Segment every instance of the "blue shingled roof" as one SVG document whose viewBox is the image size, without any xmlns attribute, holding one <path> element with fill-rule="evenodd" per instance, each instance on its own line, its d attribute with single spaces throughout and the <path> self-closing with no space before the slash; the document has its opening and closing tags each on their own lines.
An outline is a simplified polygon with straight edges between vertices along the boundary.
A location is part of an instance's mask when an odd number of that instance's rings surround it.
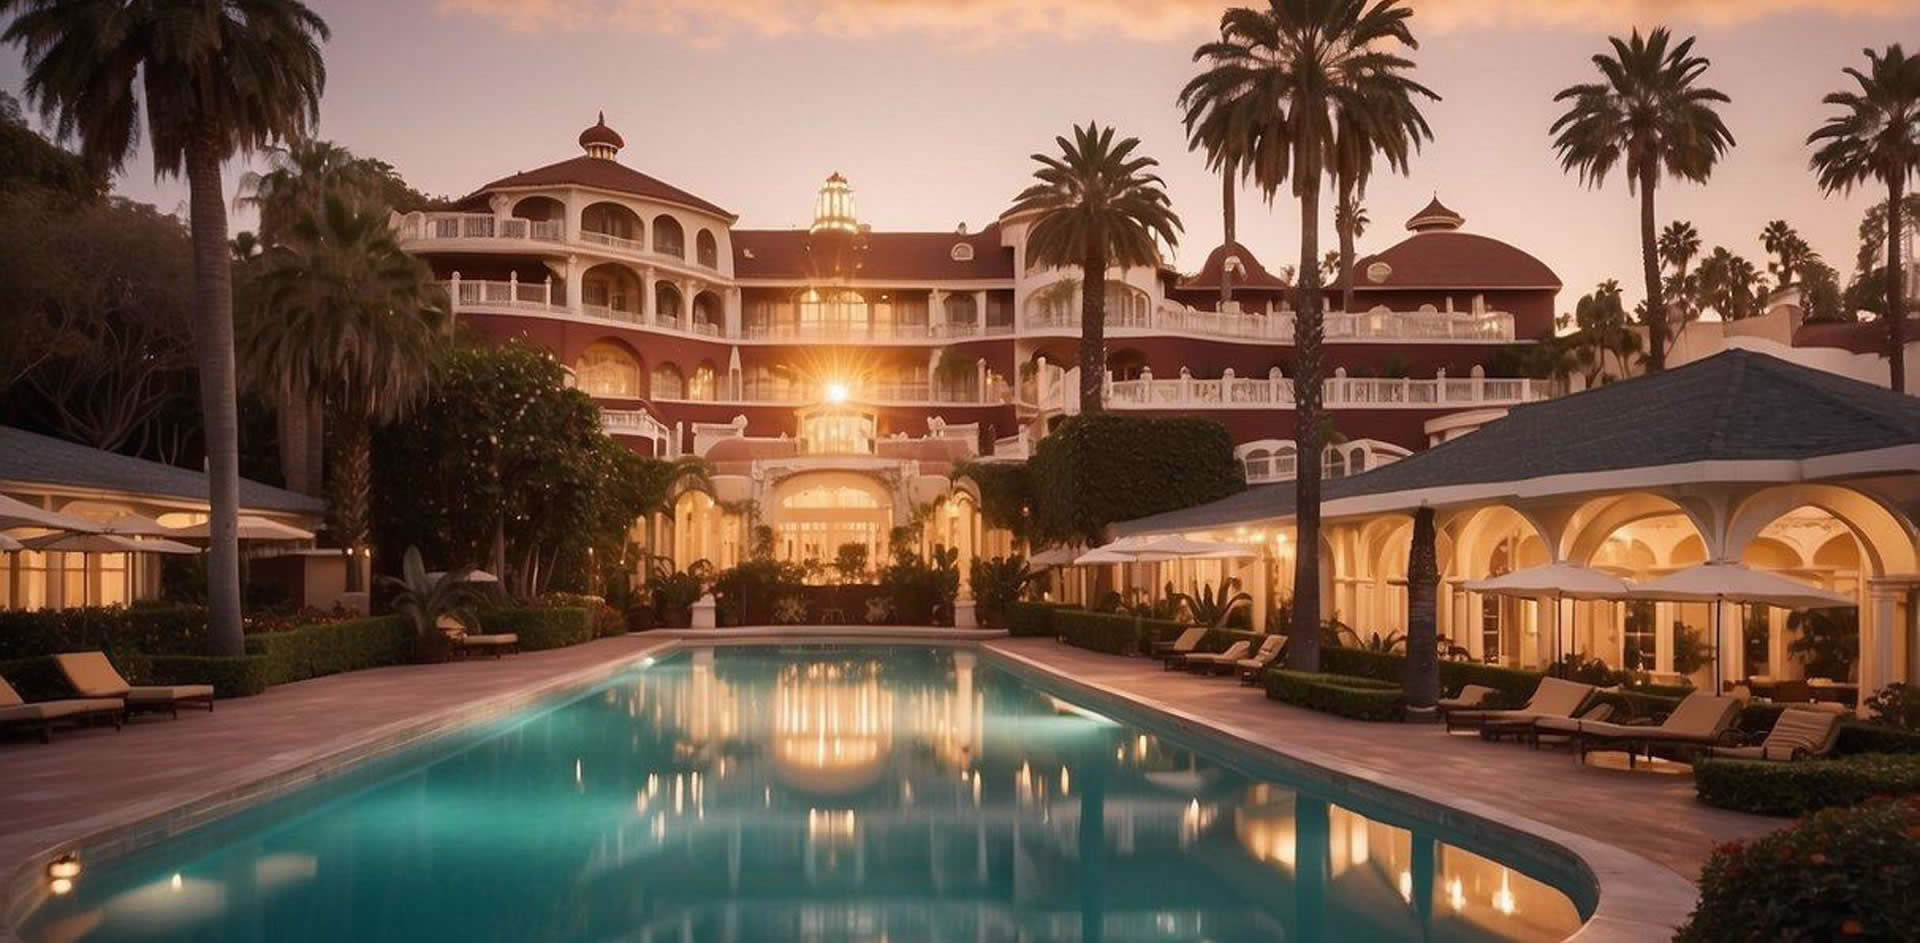
<svg viewBox="0 0 1920 943">
<path fill-rule="evenodd" d="M 0 481 L 44 483 L 207 501 L 207 478 L 202 472 L 105 451 L 11 427 L 0 426 Z M 240 485 L 240 504 L 245 509 L 319 514 L 325 507 L 320 499 L 242 478 Z"/>
</svg>

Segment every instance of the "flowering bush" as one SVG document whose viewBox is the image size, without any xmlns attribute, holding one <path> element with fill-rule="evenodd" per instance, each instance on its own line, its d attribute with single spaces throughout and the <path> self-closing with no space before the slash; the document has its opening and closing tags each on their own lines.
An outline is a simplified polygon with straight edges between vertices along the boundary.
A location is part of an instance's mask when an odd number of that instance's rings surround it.
<svg viewBox="0 0 1920 943">
<path fill-rule="evenodd" d="M 807 604 L 805 599 L 797 595 L 783 596 L 777 601 L 774 610 L 774 621 L 778 624 L 787 625 L 805 623 L 808 618 Z"/>
<path fill-rule="evenodd" d="M 1702 871 L 1700 899 L 1687 923 L 1676 933 L 1675 943 L 1834 941 L 1911 939 L 1920 922 L 1920 858 L 1920 797 L 1821 811 L 1787 828 L 1747 843 L 1730 843 L 1717 849 Z"/>
</svg>

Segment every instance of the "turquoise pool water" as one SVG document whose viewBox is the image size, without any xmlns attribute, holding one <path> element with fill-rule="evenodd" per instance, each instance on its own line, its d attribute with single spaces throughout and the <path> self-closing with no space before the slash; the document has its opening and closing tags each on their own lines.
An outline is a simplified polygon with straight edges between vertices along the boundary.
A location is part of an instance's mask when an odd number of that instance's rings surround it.
<svg viewBox="0 0 1920 943">
<path fill-rule="evenodd" d="M 1561 890 L 1581 882 L 1404 814 L 1317 794 L 1219 743 L 1163 735 L 1152 719 L 1105 716 L 1070 702 L 987 655 L 929 647 L 723 648 L 678 653 L 551 705 L 374 764 L 119 861 L 88 866 L 70 891 L 41 907 L 22 932 L 27 941 L 710 941 L 1555 940 L 1570 935 L 1590 908 Z"/>
</svg>

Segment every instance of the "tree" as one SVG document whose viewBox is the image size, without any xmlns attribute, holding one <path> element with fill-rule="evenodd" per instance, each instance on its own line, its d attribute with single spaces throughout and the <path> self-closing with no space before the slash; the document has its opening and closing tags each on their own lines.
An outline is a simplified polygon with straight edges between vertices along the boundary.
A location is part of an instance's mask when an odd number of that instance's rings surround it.
<svg viewBox="0 0 1920 943">
<path fill-rule="evenodd" d="M 355 202 L 347 195 L 331 194 L 292 221 L 282 243 L 272 250 L 260 279 L 260 309 L 240 339 L 256 385 L 279 390 L 294 389 L 327 404 L 336 434 L 329 491 L 330 533 L 350 559 L 364 547 L 368 538 L 372 426 L 400 420 L 423 399 L 452 336 L 448 301 L 425 263 L 400 249 L 383 208 Z M 348 566 L 348 590 L 359 590 L 357 566 Z"/>
<path fill-rule="evenodd" d="M 1854 321 L 1853 310 L 1846 306 L 1838 272 L 1816 255 L 1804 264 L 1799 274 L 1802 289 L 1801 298 L 1806 320 L 1816 322 Z"/>
<path fill-rule="evenodd" d="M 187 177 L 195 270 L 194 329 L 200 380 L 210 511 L 209 592 L 211 651 L 222 656 L 243 654 L 238 558 L 238 435 L 230 261 L 221 167 L 226 159 L 302 133 L 316 118 L 326 74 L 318 43 L 329 36 L 325 23 L 298 0 L 0 0 L 0 12 L 14 15 L 1 39 L 23 48 L 26 67 L 25 91 L 63 138 L 77 138 L 89 167 L 117 171 L 135 151 L 144 106 L 145 134 L 158 175 Z"/>
<path fill-rule="evenodd" d="M 1772 220 L 1763 230 L 1760 237 L 1764 250 L 1775 257 L 1775 261 L 1768 262 L 1768 270 L 1774 276 L 1776 287 L 1783 288 L 1796 283 L 1796 276 L 1800 276 L 1810 264 L 1819 261 L 1819 256 L 1785 220 Z"/>
<path fill-rule="evenodd" d="M 1354 287 L 1352 275 L 1354 260 L 1354 242 L 1363 236 L 1370 222 L 1365 206 L 1344 199 L 1335 206 L 1335 227 L 1341 241 L 1338 274 L 1342 281 L 1342 311 L 1351 314 L 1354 306 Z"/>
<path fill-rule="evenodd" d="M 1396 50 L 1418 48 L 1408 23 L 1413 11 L 1394 0 L 1269 0 L 1268 9 L 1233 8 L 1222 15 L 1220 40 L 1199 46 L 1193 57 L 1206 68 L 1184 87 L 1180 96 L 1187 131 L 1212 153 L 1228 150 L 1245 155 L 1247 172 L 1269 199 L 1288 183 L 1301 208 L 1301 246 L 1296 323 L 1297 370 L 1294 380 L 1299 454 L 1315 457 L 1321 449 L 1324 320 L 1319 240 L 1319 201 L 1326 174 L 1339 172 L 1338 128 L 1343 121 L 1365 131 L 1384 156 L 1394 128 L 1418 114 L 1416 98 L 1433 94 L 1409 77 L 1414 64 Z M 1304 460 L 1297 475 L 1295 593 L 1289 660 L 1294 667 L 1317 670 L 1319 662 L 1319 562 L 1320 462 Z"/>
<path fill-rule="evenodd" d="M 1376 155 L 1384 158 L 1392 169 L 1406 174 L 1412 152 L 1417 151 L 1423 141 L 1432 139 L 1431 130 L 1413 99 L 1420 96 L 1437 101 L 1439 96 L 1415 82 L 1400 86 L 1361 85 L 1354 89 L 1355 94 L 1380 96 L 1378 101 L 1357 101 L 1348 106 L 1335 106 L 1331 166 L 1336 198 L 1335 225 L 1338 242 L 1338 275 L 1342 288 L 1342 311 L 1351 313 L 1354 301 L 1353 269 L 1356 240 L 1365 227 L 1364 209 L 1358 207 L 1370 180 Z"/>
<path fill-rule="evenodd" d="M 1920 172 L 1920 56 L 1908 57 L 1897 42 L 1880 54 L 1864 49 L 1870 65 L 1866 73 L 1851 67 L 1842 70 L 1854 79 L 1860 90 L 1832 92 L 1822 102 L 1842 109 L 1809 135 L 1806 143 L 1817 146 L 1810 163 L 1824 191 L 1849 191 L 1856 185 L 1873 179 L 1887 187 L 1884 287 L 1887 311 L 1882 319 L 1886 325 L 1891 389 L 1905 391 L 1905 297 L 1900 240 L 1904 232 L 1905 189 L 1909 178 Z"/>
<path fill-rule="evenodd" d="M 1725 248 L 1717 246 L 1701 263 L 1698 280 L 1699 300 L 1702 306 L 1711 308 L 1727 321 L 1743 319 L 1760 313 L 1763 290 L 1762 281 L 1755 266 L 1749 261 Z"/>
<path fill-rule="evenodd" d="M 1436 555 L 1435 512 L 1432 507 L 1423 505 L 1415 511 L 1407 567 L 1408 629 L 1406 641 L 1407 656 L 1404 688 L 1409 705 L 1418 708 L 1432 708 L 1439 696 L 1437 633 L 1437 586 L 1440 575 Z"/>
<path fill-rule="evenodd" d="M 30 189 L 58 196 L 62 204 L 84 204 L 99 201 L 109 190 L 107 175 L 101 168 L 89 166 L 80 156 L 55 145 L 27 124 L 18 99 L 4 91 L 0 91 L 0 194 Z"/>
<path fill-rule="evenodd" d="M 1608 357 L 1612 358 L 1614 370 L 1622 377 L 1629 375 L 1631 362 L 1641 347 L 1640 336 L 1629 328 L 1629 319 L 1623 305 L 1621 288 L 1617 281 L 1611 279 L 1599 284 L 1593 292 L 1578 300 L 1571 322 L 1576 330 L 1566 338 L 1572 342 L 1574 358 L 1588 388 L 1598 385 L 1608 376 Z"/>
<path fill-rule="evenodd" d="M 1667 313 L 1665 347 L 1660 354 L 1662 362 L 1685 325 L 1697 319 L 1701 312 L 1697 273 L 1690 270 L 1691 263 L 1701 252 L 1702 244 L 1699 234 L 1691 222 L 1676 219 L 1662 230 L 1656 244 L 1656 253 L 1661 263 L 1673 270 L 1663 282 L 1663 303 Z"/>
<path fill-rule="evenodd" d="M 1091 123 L 1073 128 L 1073 140 L 1056 136 L 1059 157 L 1036 153 L 1031 158 L 1042 166 L 1033 174 L 1037 181 L 1017 196 L 1010 214 L 1036 214 L 1027 235 L 1026 266 L 1081 267 L 1080 409 L 1084 413 L 1099 413 L 1103 407 L 1105 360 L 1104 323 L 1107 269 L 1154 265 L 1160 257 L 1155 240 L 1176 246 L 1182 224 L 1172 210 L 1161 178 L 1150 170 L 1159 164 L 1153 158 L 1133 155 L 1139 144 L 1137 137 L 1114 141 L 1114 130 Z"/>
<path fill-rule="evenodd" d="M 1611 38 L 1612 54 L 1596 54 L 1592 61 L 1605 81 L 1567 87 L 1553 100 L 1570 102 L 1568 110 L 1550 126 L 1564 171 L 1576 171 L 1587 185 L 1599 187 L 1612 169 L 1623 162 L 1630 186 L 1639 196 L 1642 264 L 1647 296 L 1648 368 L 1651 373 L 1664 369 L 1668 346 L 1668 309 L 1656 257 L 1655 189 L 1663 175 L 1704 183 L 1719 158 L 1735 141 L 1713 106 L 1731 101 L 1723 92 L 1695 84 L 1710 65 L 1709 60 L 1692 55 L 1693 37 L 1672 45 L 1669 31 L 1658 27 L 1644 38 L 1636 28 L 1629 39 Z"/>
</svg>

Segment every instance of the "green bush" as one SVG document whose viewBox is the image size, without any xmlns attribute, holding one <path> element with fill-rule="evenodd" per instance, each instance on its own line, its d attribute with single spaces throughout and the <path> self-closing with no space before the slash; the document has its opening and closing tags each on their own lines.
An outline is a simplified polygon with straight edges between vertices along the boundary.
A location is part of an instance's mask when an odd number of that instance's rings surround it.
<svg viewBox="0 0 1920 943">
<path fill-rule="evenodd" d="M 89 607 L 85 608 L 0 611 L 0 660 L 81 651 L 99 650 L 111 653 L 125 651 L 159 654 L 203 654 L 207 645 L 207 612 L 203 607 L 176 605 L 140 605 L 132 607 Z"/>
<path fill-rule="evenodd" d="M 1234 458 L 1232 436 L 1218 420 L 1184 417 L 1158 418 L 1101 414 L 1069 417 L 1039 443 L 1027 469 L 1033 496 L 1032 516 L 1033 536 L 1039 543 L 1099 542 L 1108 524 L 1209 502 L 1244 490 L 1243 465 Z"/>
<path fill-rule="evenodd" d="M 548 593 L 540 599 L 540 604 L 547 607 L 570 608 L 582 608 L 588 610 L 592 615 L 594 637 L 599 638 L 627 634 L 626 618 L 621 611 L 599 596 L 569 593 Z"/>
<path fill-rule="evenodd" d="M 594 636 L 592 613 L 582 608 L 534 607 L 503 607 L 482 610 L 475 614 L 484 634 L 512 633 L 518 635 L 521 651 L 532 651 L 577 645 L 591 640 Z"/>
<path fill-rule="evenodd" d="M 1820 812 L 1796 824 L 1750 842 L 1724 844 L 1709 858 L 1700 878 L 1700 900 L 1674 938 L 1677 943 L 1741 943 L 1752 941 L 1912 940 L 1920 923 L 1920 856 L 1915 854 L 1915 836 L 1920 834 L 1920 800 L 1910 798 Z"/>
<path fill-rule="evenodd" d="M 1829 807 L 1853 805 L 1875 796 L 1913 795 L 1920 792 L 1920 754 L 1863 754 L 1832 759 L 1812 759 L 1790 762 L 1718 758 L 1700 761 L 1695 768 L 1696 791 L 1700 800 L 1711 806 L 1764 815 L 1794 816 Z"/>
<path fill-rule="evenodd" d="M 1841 755 L 1874 753 L 1895 754 L 1920 754 L 1920 733 L 1876 724 L 1849 722 L 1842 725 L 1835 746 L 1835 753 Z"/>
<path fill-rule="evenodd" d="M 305 626 L 289 631 L 250 636 L 247 640 L 248 652 L 265 657 L 268 684 L 281 684 L 338 673 L 413 662 L 418 655 L 418 642 L 411 622 L 399 614 Z"/>
<path fill-rule="evenodd" d="M 1539 672 L 1468 662 L 1442 660 L 1438 666 L 1443 691 L 1456 692 L 1468 684 L 1478 684 L 1498 691 L 1500 706 L 1513 708 L 1521 706 L 1529 699 L 1542 676 Z M 1321 654 L 1321 669 L 1326 672 L 1370 678 L 1399 685 L 1405 678 L 1405 655 L 1371 652 L 1349 647 L 1323 647 Z"/>
<path fill-rule="evenodd" d="M 1166 633 L 1177 633 L 1185 628 L 1178 624 L 1117 614 L 1098 613 L 1064 608 L 1053 612 L 1053 621 L 1061 640 L 1077 647 L 1113 654 L 1130 655 L 1145 651 L 1149 641 Z"/>
<path fill-rule="evenodd" d="M 1398 721 L 1405 718 L 1406 699 L 1399 685 L 1368 678 L 1335 674 L 1302 672 L 1274 669 L 1265 674 L 1266 695 L 1274 700 L 1348 718 L 1369 721 Z"/>
<path fill-rule="evenodd" d="M 1014 602 L 1007 605 L 1005 617 L 1009 634 L 1013 636 L 1056 637 L 1058 633 L 1054 615 L 1061 610 L 1069 610 L 1078 608 L 1067 604 L 1039 602 Z"/>
<path fill-rule="evenodd" d="M 217 698 L 245 697 L 264 693 L 273 682 L 271 678 L 271 658 L 263 654 L 241 656 L 157 655 L 150 658 L 150 679 L 152 683 L 166 685 L 212 684 Z"/>
</svg>

